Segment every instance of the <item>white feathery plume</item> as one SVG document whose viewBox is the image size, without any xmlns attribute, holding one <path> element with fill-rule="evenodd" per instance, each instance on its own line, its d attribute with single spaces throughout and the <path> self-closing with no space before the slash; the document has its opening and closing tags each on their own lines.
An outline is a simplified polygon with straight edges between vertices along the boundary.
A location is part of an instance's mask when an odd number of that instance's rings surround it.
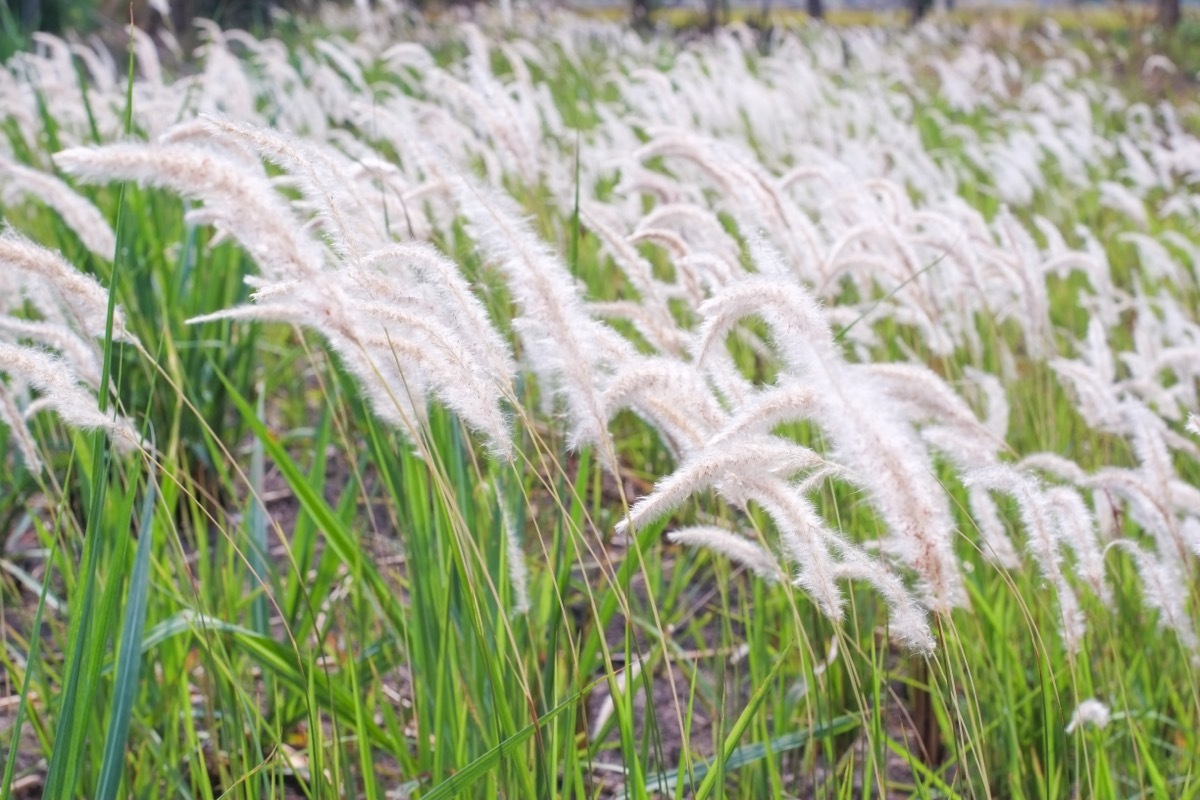
<svg viewBox="0 0 1200 800">
<path fill-rule="evenodd" d="M 1185 272 L 1162 243 L 1154 237 L 1141 233 L 1127 232 L 1117 236 L 1118 241 L 1132 243 L 1137 253 L 1140 274 L 1150 279 L 1164 281 L 1173 286 L 1182 286 L 1192 282 L 1185 276 Z"/>
<path fill-rule="evenodd" d="M 1118 429 L 1121 414 L 1120 403 L 1113 383 L 1105 381 L 1095 368 L 1080 361 L 1064 359 L 1052 359 L 1047 363 L 1063 384 L 1074 396 L 1076 407 L 1093 428 L 1101 431 L 1112 432 Z"/>
<path fill-rule="evenodd" d="M 983 394 L 985 403 L 984 424 L 994 437 L 1001 442 L 1006 441 L 1010 416 L 1010 407 L 1005 388 L 1002 382 L 995 376 L 969 366 L 964 372 L 965 376 L 977 386 Z"/>
<path fill-rule="evenodd" d="M 812 599 L 823 614 L 837 624 L 844 619 L 844 598 L 836 583 L 839 576 L 838 566 L 831 551 L 831 544 L 841 539 L 828 528 L 807 499 L 783 480 L 766 477 L 756 483 L 752 491 L 752 499 L 762 507 L 776 527 L 782 549 L 796 569 L 794 585 L 804 590 Z M 735 487 L 735 493 L 746 493 L 746 487 Z"/>
<path fill-rule="evenodd" d="M 190 319 L 189 324 L 200 324 L 219 319 L 275 322 L 314 327 L 322 334 L 355 377 L 381 418 L 399 429 L 412 441 L 426 420 L 424 400 L 432 381 L 443 387 L 460 387 L 465 378 L 460 368 L 462 360 L 450 358 L 452 344 L 437 337 L 438 332 L 428 321 L 419 326 L 419 340 L 408 332 L 400 333 L 411 316 L 403 320 L 367 319 L 361 331 L 348 310 L 354 305 L 337 286 L 326 285 L 317 287 L 302 286 L 289 296 L 273 295 L 270 303 L 237 307 Z M 455 397 L 453 388 L 444 392 L 451 398 Z"/>
<path fill-rule="evenodd" d="M 672 474 L 659 480 L 650 494 L 640 498 L 630 509 L 626 517 L 617 524 L 617 531 L 622 534 L 629 529 L 638 530 L 673 511 L 694 494 L 707 488 L 715 488 L 733 504 L 741 506 L 754 497 L 757 485 L 765 478 L 774 477 L 786 479 L 799 472 L 823 466 L 826 460 L 812 450 L 780 438 L 758 436 L 739 440 L 734 448 L 723 442 L 714 448 L 699 450 L 683 461 Z"/>
<path fill-rule="evenodd" d="M 823 279 L 823 264 L 819 249 L 820 237 L 812 223 L 776 185 L 775 180 L 751 158 L 728 144 L 706 138 L 693 132 L 676 129 L 662 130 L 633 156 L 638 160 L 645 161 L 656 156 L 684 158 L 711 178 L 725 194 L 731 210 L 747 231 L 755 229 L 746 222 L 757 220 L 756 224 L 765 224 L 786 248 L 789 258 L 790 272 L 801 277 Z"/>
<path fill-rule="evenodd" d="M 782 581 L 785 577 L 777 561 L 765 548 L 743 536 L 718 526 L 695 526 L 674 530 L 667 535 L 668 540 L 675 544 L 711 550 L 748 569 L 759 577 L 771 583 Z"/>
<path fill-rule="evenodd" d="M 838 577 L 865 581 L 878 591 L 887 604 L 889 611 L 888 629 L 891 638 L 915 652 L 928 654 L 933 652 L 936 644 L 925 612 L 900 579 L 888 566 L 868 557 L 859 550 L 842 547 L 839 552 L 843 559 L 838 568 Z"/>
<path fill-rule="evenodd" d="M 40 473 L 42 469 L 42 462 L 37 449 L 37 444 L 30 433 L 20 410 L 15 403 L 4 385 L 0 382 L 0 425 L 6 426 L 10 431 L 16 445 L 22 456 L 26 470 L 32 473 Z"/>
<path fill-rule="evenodd" d="M 781 423 L 804 420 L 816 411 L 818 401 L 813 390 L 793 380 L 785 380 L 773 387 L 769 387 L 746 398 L 738 406 L 736 412 L 710 441 L 710 446 L 732 441 L 751 434 L 768 434 Z"/>
<path fill-rule="evenodd" d="M 505 538 L 506 556 L 510 583 L 515 598 L 513 610 L 518 615 L 527 613 L 531 609 L 528 585 L 528 572 L 518 528 L 508 503 L 500 496 L 499 503 L 503 532 Z"/>
<path fill-rule="evenodd" d="M 993 224 L 1002 249 L 993 249 L 994 261 L 1006 268 L 1009 277 L 1016 289 L 1016 297 L 1024 306 L 1024 313 L 1021 321 L 1025 331 L 1025 345 L 1034 357 L 1044 357 L 1053 347 L 1050 325 L 1049 301 L 1041 255 L 1033 239 L 1006 208 L 998 216 Z"/>
<path fill-rule="evenodd" d="M 106 48 L 100 47 L 95 49 L 81 42 L 70 43 L 70 52 L 86 66 L 89 78 L 100 95 L 109 95 L 114 85 L 114 72 L 111 55 Z"/>
<path fill-rule="evenodd" d="M 1027 472 L 1033 470 L 1046 473 L 1062 480 L 1081 486 L 1087 484 L 1089 477 L 1086 472 L 1076 462 L 1053 453 L 1035 453 L 1022 458 L 1016 465 L 1018 469 Z"/>
<path fill-rule="evenodd" d="M 1010 494 L 1016 500 L 1019 514 L 1027 536 L 1027 547 L 1045 578 L 1055 589 L 1058 597 L 1063 641 L 1068 651 L 1077 653 L 1086 627 L 1075 594 L 1063 572 L 1060 545 L 1061 532 L 1055 511 L 1038 481 L 1010 466 L 998 464 L 967 474 L 966 485 Z"/>
<path fill-rule="evenodd" d="M 331 151 L 322 150 L 313 144 L 269 129 L 227 119 L 206 116 L 202 120 L 214 136 L 247 143 L 252 146 L 265 158 L 295 176 L 304 195 L 317 206 L 321 218 L 327 222 L 333 248 L 344 258 L 353 261 L 362 255 L 363 248 L 381 247 L 387 240 L 384 231 L 363 201 L 361 195 L 351 190 L 354 183 L 331 157 Z"/>
<path fill-rule="evenodd" d="M 107 322 L 108 293 L 95 279 L 78 271 L 59 254 L 51 251 L 10 230 L 0 233 L 0 266 L 13 271 L 23 279 L 17 284 L 26 296 L 34 286 L 54 295 L 79 329 L 90 336 L 104 336 Z M 132 341 L 132 336 L 126 329 L 124 314 L 118 309 L 114 315 L 113 338 L 119 341 Z M 53 309 L 39 309 L 50 315 Z"/>
<path fill-rule="evenodd" d="M 704 319 L 692 351 L 696 363 L 702 366 L 734 326 L 746 317 L 761 316 L 772 329 L 774 344 L 790 367 L 800 373 L 819 354 L 810 352 L 814 348 L 832 351 L 830 331 L 819 306 L 809 293 L 798 286 L 757 276 L 746 276 L 702 304 L 699 310 Z"/>
<path fill-rule="evenodd" d="M 237 118 L 246 119 L 255 119 L 255 98 L 249 71 L 242 68 L 242 62 L 233 55 L 228 46 L 228 36 L 211 20 L 196 18 L 193 23 L 202 31 L 201 36 L 206 42 L 194 52 L 198 55 L 203 55 L 204 63 L 203 74 L 194 84 L 200 96 L 194 102 L 194 107 L 208 113 L 226 113 Z"/>
<path fill-rule="evenodd" d="M 1074 570 L 1089 586 L 1092 592 L 1106 604 L 1111 606 L 1112 599 L 1111 592 L 1106 580 L 1102 550 L 1097 537 L 1093 514 L 1077 491 L 1068 487 L 1057 486 L 1046 489 L 1044 494 L 1047 505 L 1053 514 L 1057 539 L 1074 553 L 1075 559 Z"/>
<path fill-rule="evenodd" d="M 1129 189 L 1121 184 L 1111 181 L 1102 181 L 1097 184 L 1099 191 L 1099 201 L 1101 205 L 1123 215 L 1143 229 L 1149 228 L 1149 221 L 1145 206 L 1142 200 Z"/>
<path fill-rule="evenodd" d="M 653 230 L 665 229 L 675 231 L 684 241 L 689 252 L 706 253 L 723 260 L 736 262 L 740 252 L 737 244 L 724 228 L 716 215 L 707 209 L 693 203 L 665 203 L 657 206 L 637 222 L 634 235 L 641 235 Z"/>
<path fill-rule="evenodd" d="M 39 406 L 53 409 L 66 424 L 85 430 L 103 429 L 122 450 L 130 450 L 141 446 L 141 439 L 128 421 L 112 412 L 102 413 L 98 408 L 95 396 L 77 381 L 67 364 L 60 359 L 36 349 L 0 342 L 0 371 L 27 383 L 39 392 Z"/>
<path fill-rule="evenodd" d="M 627 242 L 634 245 L 644 242 L 661 245 L 676 259 L 684 257 L 690 252 L 691 248 L 683 236 L 674 231 L 662 228 L 644 228 L 639 226 L 639 229 L 627 237 Z"/>
<path fill-rule="evenodd" d="M 612 330 L 589 317 L 575 281 L 545 243 L 535 235 L 506 198 L 463 181 L 455 193 L 459 205 L 469 224 L 469 231 L 487 258 L 501 270 L 520 311 L 520 317 L 513 322 L 546 399 L 562 398 L 568 414 L 572 446 L 596 445 L 598 454 L 610 468 L 615 468 L 597 381 L 605 374 L 610 374 L 633 355 L 633 348 Z"/>
<path fill-rule="evenodd" d="M 944 492 L 937 480 L 923 444 L 912 427 L 892 411 L 883 390 L 863 373 L 852 373 L 836 349 L 821 310 L 809 294 L 797 286 L 762 277 L 750 277 L 732 285 L 700 307 L 704 322 L 697 334 L 696 360 L 701 366 L 725 333 L 743 317 L 760 316 L 772 330 L 773 344 L 783 358 L 790 376 L 813 390 L 816 406 L 811 415 L 833 443 L 833 460 L 852 471 L 856 483 L 864 487 L 889 528 L 888 548 L 920 576 L 927 603 L 940 613 L 965 602 L 965 593 L 952 545 L 955 529 Z"/>
<path fill-rule="evenodd" d="M 17 164 L 0 156 L 0 179 L 5 178 L 0 196 L 7 204 L 22 196 L 40 200 L 60 215 L 67 226 L 74 230 L 86 248 L 99 257 L 111 261 L 115 251 L 115 236 L 106 219 L 94 205 L 58 178 L 34 169 Z"/>
<path fill-rule="evenodd" d="M 832 535 L 806 500 L 788 488 L 787 478 L 798 472 L 821 466 L 824 460 L 811 450 L 775 437 L 757 437 L 737 442 L 737 447 L 720 446 L 698 452 L 680 464 L 674 473 L 658 482 L 651 494 L 639 499 L 615 528 L 618 533 L 639 529 L 668 514 L 694 494 L 708 488 L 714 488 L 730 503 L 743 508 L 752 501 L 761 505 L 776 525 L 783 550 L 799 570 L 796 581 L 814 600 L 826 615 L 836 621 L 842 618 L 842 596 L 836 585 L 835 566 L 831 559 L 826 538 Z"/>
<path fill-rule="evenodd" d="M 212 151 L 237 163 L 238 167 L 252 173 L 257 178 L 268 179 L 259 152 L 249 142 L 229 137 L 216 137 L 204 119 L 193 119 L 176 124 L 158 136 L 154 143 L 161 145 L 184 144 Z"/>
<path fill-rule="evenodd" d="M 144 82 L 159 86 L 163 85 L 163 75 L 157 47 L 154 41 L 148 33 L 137 26 L 132 26 L 130 31 L 138 69 Z"/>
<path fill-rule="evenodd" d="M 628 408 L 656 429 L 668 445 L 679 455 L 686 455 L 702 448 L 712 435 L 725 424 L 727 416 L 713 398 L 703 376 L 689 365 L 672 358 L 650 357 L 637 357 L 621 368 L 604 389 L 600 402 L 607 418 L 611 420 L 621 408 Z"/>
<path fill-rule="evenodd" d="M 1159 613 L 1159 626 L 1174 631 L 1181 644 L 1195 656 L 1200 655 L 1200 645 L 1187 608 L 1187 599 L 1190 594 L 1183 570 L 1177 557 L 1168 554 L 1156 555 L 1125 538 L 1114 542 L 1109 546 L 1123 549 L 1131 555 L 1142 582 L 1142 598 L 1145 605 Z"/>
<path fill-rule="evenodd" d="M 608 319 L 620 319 L 627 322 L 653 347 L 659 352 L 676 355 L 685 352 L 690 337 L 678 327 L 666 305 L 655 306 L 635 301 L 588 302 L 585 307 L 596 317 Z"/>
<path fill-rule="evenodd" d="M 413 292 L 420 290 L 429 295 L 428 300 L 420 305 L 421 309 L 434 316 L 444 325 L 458 332 L 461 344 L 479 364 L 484 366 L 500 385 L 511 385 L 516 369 L 507 343 L 491 322 L 483 303 L 472 293 L 471 288 L 458 269 L 456 264 L 431 245 L 423 243 L 408 243 L 388 246 L 366 254 L 361 261 L 361 271 L 354 276 L 372 296 L 381 302 L 407 303 L 415 299 Z"/>
<path fill-rule="evenodd" d="M 257 177 L 240 168 L 240 161 L 213 149 L 184 144 L 150 145 L 119 144 L 93 148 L 74 148 L 57 153 L 53 158 L 60 168 L 86 182 L 99 183 L 117 180 L 130 180 L 146 185 L 168 188 L 186 198 L 204 202 L 214 221 L 231 234 L 257 263 L 265 276 L 277 280 L 311 276 L 321 270 L 324 258 L 319 247 L 301 232 L 301 225 L 283 199 L 263 177 Z"/>
<path fill-rule="evenodd" d="M 1018 569 L 1021 565 L 1020 557 L 1008 534 L 998 509 L 988 490 L 977 485 L 969 485 L 967 489 L 968 493 L 968 505 L 972 518 L 980 533 L 981 539 L 980 548 L 985 558 L 1006 569 L 1013 570 Z"/>
<path fill-rule="evenodd" d="M 1119 529 L 1121 513 L 1111 494 L 1106 489 L 1098 488 L 1091 491 L 1092 503 L 1095 513 L 1098 541 L 1106 545 L 1112 542 L 1122 534 Z"/>
<path fill-rule="evenodd" d="M 615 227 L 619 223 L 613 218 L 610 210 L 596 203 L 586 203 L 581 206 L 580 213 L 581 219 L 586 228 L 599 238 L 605 250 L 611 255 L 619 269 L 626 275 L 641 296 L 642 301 L 650 305 L 652 312 L 665 307 L 665 301 L 662 295 L 662 288 L 653 273 L 653 267 L 626 239 Z"/>
<path fill-rule="evenodd" d="M 1195 555 L 1200 556 L 1200 520 L 1195 517 L 1187 517 L 1181 524 L 1180 529 L 1182 538 Z"/>
<path fill-rule="evenodd" d="M 623 195 L 628 196 L 648 195 L 655 198 L 664 205 L 687 202 L 690 193 L 686 185 L 672 179 L 659 172 L 649 170 L 637 163 L 621 170 L 621 180 L 616 189 Z"/>
<path fill-rule="evenodd" d="M 1176 476 L 1170 453 L 1166 444 L 1164 435 L 1167 429 L 1161 418 L 1139 403 L 1126 400 L 1121 409 L 1140 467 L 1150 485 L 1159 489 L 1159 498 L 1163 498 L 1167 493 L 1170 485 Z"/>
<path fill-rule="evenodd" d="M 1111 713 L 1107 705 L 1094 698 L 1081 701 L 1072 714 L 1064 732 L 1069 735 L 1082 728 L 1089 727 L 1100 729 L 1106 728 L 1111 720 Z"/>
<path fill-rule="evenodd" d="M 717 291 L 722 287 L 744 276 L 744 272 L 735 260 L 729 260 L 707 252 L 690 253 L 690 254 L 674 262 L 676 269 L 684 274 L 691 294 L 698 302 L 710 293 Z"/>
<path fill-rule="evenodd" d="M 1124 500 L 1130 516 L 1139 527 L 1153 536 L 1158 550 L 1164 554 L 1176 548 L 1182 556 L 1176 521 L 1171 508 L 1165 504 L 1164 492 L 1148 482 L 1143 474 L 1138 471 L 1106 466 L 1094 472 L 1088 479 L 1086 485 L 1091 488 L 1105 491 Z"/>
<path fill-rule="evenodd" d="M 473 430 L 481 434 L 495 457 L 511 459 L 513 447 L 508 421 L 498 401 L 512 395 L 513 368 L 498 333 L 488 327 L 482 309 L 474 306 L 464 283 L 449 281 L 441 299 L 402 294 L 385 275 L 352 267 L 324 273 L 307 280 L 267 286 L 258 293 L 256 305 L 236 307 L 189 320 L 194 324 L 220 319 L 254 319 L 311 327 L 323 335 L 362 385 L 376 412 L 412 439 L 425 420 L 425 394 L 432 394 Z M 417 262 L 426 270 L 433 264 L 432 282 L 448 277 L 449 265 L 439 264 L 440 256 L 424 247 L 395 246 L 363 260 L 378 267 Z M 409 289 L 421 282 L 411 279 Z"/>
<path fill-rule="evenodd" d="M 982 466 L 995 460 L 996 453 L 1003 444 L 1003 439 L 998 439 L 977 418 L 966 402 L 929 368 L 915 363 L 873 363 L 846 367 L 851 374 L 865 372 L 878 382 L 885 394 L 896 404 L 899 411 L 913 423 L 938 422 L 938 427 L 948 429 L 949 435 L 938 440 L 953 445 L 941 449 L 965 467 Z"/>
<path fill-rule="evenodd" d="M 775 525 L 784 555 L 798 569 L 794 583 L 808 594 L 827 617 L 836 622 L 843 618 L 843 598 L 835 582 L 840 578 L 865 580 L 878 590 L 892 611 L 891 630 L 894 637 L 908 647 L 928 652 L 934 644 L 923 612 L 896 576 L 883 564 L 877 563 L 837 533 L 829 529 L 802 494 L 810 489 L 808 480 L 794 485 L 786 480 L 795 473 L 807 470 L 824 477 L 826 462 L 812 450 L 776 437 L 746 434 L 733 441 L 722 440 L 685 460 L 674 473 L 658 482 L 651 494 L 638 500 L 617 528 L 617 532 L 640 528 L 673 511 L 690 496 L 706 488 L 715 488 L 727 501 L 743 509 L 752 502 L 761 506 Z M 714 543 L 712 548 L 725 553 Z"/>
<path fill-rule="evenodd" d="M 101 352 L 94 342 L 86 340 L 65 324 L 36 320 L 26 320 L 0 314 L 0 340 L 26 339 L 58 351 L 81 381 L 94 389 L 99 389 L 101 380 Z"/>
<path fill-rule="evenodd" d="M 1200 516 L 1200 488 L 1178 479 L 1172 479 L 1167 488 L 1167 499 L 1169 504 L 1176 512 L 1185 516 Z"/>
</svg>

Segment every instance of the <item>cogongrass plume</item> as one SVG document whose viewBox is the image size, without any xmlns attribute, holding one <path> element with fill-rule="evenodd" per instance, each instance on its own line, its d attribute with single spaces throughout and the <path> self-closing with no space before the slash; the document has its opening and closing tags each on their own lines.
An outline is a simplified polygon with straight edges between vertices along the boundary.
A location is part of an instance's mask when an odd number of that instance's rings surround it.
<svg viewBox="0 0 1200 800">
<path fill-rule="evenodd" d="M 832 445 L 830 459 L 848 470 L 856 483 L 864 488 L 889 530 L 883 547 L 915 571 L 922 583 L 921 594 L 932 609 L 943 613 L 965 602 L 962 580 L 953 551 L 955 528 L 944 491 L 935 477 L 928 452 L 913 427 L 896 413 L 883 388 L 861 373 L 854 374 L 835 347 L 822 311 L 807 292 L 798 286 L 769 278 L 751 277 L 732 285 L 699 308 L 705 320 L 698 332 L 693 353 L 701 366 L 739 320 L 754 315 L 764 320 L 773 333 L 772 341 L 789 379 L 812 390 L 812 407 L 796 410 L 795 419 L 808 418 L 820 426 Z M 760 252 L 759 261 L 772 257 L 769 253 Z"/>
<path fill-rule="evenodd" d="M 101 336 L 105 334 L 109 294 L 95 279 L 78 271 L 59 254 L 37 244 L 11 230 L 5 230 L 0 235 L 0 263 L 5 269 L 0 275 L 0 285 L 8 292 L 5 302 L 11 302 L 10 298 L 23 298 L 33 304 L 45 320 L 66 325 L 88 336 Z M 113 321 L 113 339 L 120 341 L 133 341 L 132 334 L 128 332 L 123 312 L 118 310 Z"/>
<path fill-rule="evenodd" d="M 1085 631 L 1085 622 L 1075 593 L 1066 577 L 1062 547 L 1066 545 L 1085 555 L 1081 560 L 1087 573 L 1101 585 L 1096 589 L 1107 597 L 1107 591 L 1103 586 L 1103 569 L 1099 566 L 1099 575 L 1095 574 L 1097 566 L 1090 522 L 1083 522 L 1062 516 L 1083 510 L 1082 501 L 1074 502 L 1059 494 L 1057 499 L 1034 478 L 1006 465 L 996 465 L 969 473 L 968 485 L 1009 494 L 1015 499 L 1027 539 L 1027 548 L 1045 579 L 1055 590 L 1060 612 L 1060 630 L 1064 644 L 1070 652 L 1079 652 Z"/>
<path fill-rule="evenodd" d="M 259 284 L 254 304 L 218 311 L 190 320 L 194 325 L 220 318 L 284 322 L 313 329 L 322 335 L 356 378 L 377 413 L 415 441 L 426 421 L 425 404 L 430 395 L 455 412 L 468 427 L 483 435 L 493 455 L 507 460 L 514 456 L 509 422 L 500 400 L 513 400 L 514 366 L 503 338 L 493 329 L 483 309 L 452 263 L 429 245 L 400 243 L 359 257 L 357 264 L 322 272 L 300 281 Z"/>
<path fill-rule="evenodd" d="M 129 451 L 143 446 L 140 438 L 130 422 L 111 411 L 100 412 L 95 394 L 78 380 L 65 361 L 41 350 L 0 341 L 0 372 L 8 376 L 10 386 L 0 385 L 0 395 L 4 395 L 2 420 L 16 432 L 16 443 L 26 460 L 26 468 L 36 472 L 41 466 L 34 441 L 24 423 L 41 409 L 53 410 L 66 425 L 83 430 L 104 430 L 121 450 Z M 37 398 L 19 410 L 11 395 L 11 381 L 25 385 L 37 392 Z"/>
<path fill-rule="evenodd" d="M 100 258 L 112 260 L 115 250 L 115 236 L 106 219 L 92 203 L 77 193 L 64 182 L 53 176 L 8 160 L 0 156 L 0 200 L 7 204 L 20 199 L 39 199 L 61 216 L 65 224 L 74 231 L 88 250 Z"/>
<path fill-rule="evenodd" d="M 837 622 L 844 618 L 844 600 L 836 582 L 840 579 L 864 580 L 880 592 L 892 612 L 889 628 L 893 638 L 909 647 L 929 653 L 935 644 L 924 614 L 916 600 L 891 570 L 825 524 L 805 496 L 812 486 L 838 470 L 814 451 L 778 437 L 748 434 L 713 439 L 715 443 L 688 456 L 672 474 L 657 483 L 652 493 L 638 500 L 617 527 L 617 532 L 640 528 L 671 512 L 695 493 L 713 488 L 729 503 L 745 510 L 751 502 L 761 507 L 773 521 L 783 559 L 795 569 L 794 584 L 806 592 L 826 616 Z M 709 532 L 703 535 L 684 535 L 685 543 L 709 547 L 726 555 L 734 554 L 760 573 L 766 563 L 757 550 Z M 790 479 L 799 472 L 808 473 L 805 479 L 793 484 Z"/>
<path fill-rule="evenodd" d="M 520 338 L 526 363 L 537 377 L 545 403 L 561 398 L 566 412 L 570 446 L 594 445 L 607 466 L 615 470 L 616 464 L 600 396 L 603 381 L 634 356 L 634 348 L 618 334 L 589 315 L 573 278 L 559 259 L 519 215 L 510 201 L 493 192 L 461 181 L 455 194 L 471 235 L 486 257 L 503 275 L 520 312 L 513 325 Z"/>
<path fill-rule="evenodd" d="M 25 423 L 42 408 L 54 411 L 65 424 L 84 430 L 103 429 L 124 451 L 143 446 L 132 424 L 112 411 L 100 412 L 96 393 L 110 389 L 101 386 L 101 352 L 94 339 L 105 334 L 109 293 L 93 278 L 79 272 L 59 255 L 9 230 L 0 235 L 0 284 L 9 296 L 8 307 L 0 307 L 0 372 L 7 376 L 7 382 L 0 382 L 0 422 L 12 430 L 14 442 L 30 472 L 42 470 L 37 444 Z M 126 327 L 123 311 L 116 307 L 113 319 L 113 339 L 140 346 Z M 39 320 L 15 315 L 29 311 L 41 316 Z"/>
<path fill-rule="evenodd" d="M 261 171 L 256 173 L 245 168 L 245 159 L 222 149 L 191 144 L 138 144 L 131 143 L 65 150 L 54 156 L 56 164 L 67 173 L 89 183 L 129 180 L 143 185 L 167 188 L 186 198 L 204 202 L 205 221 L 229 233 L 259 265 L 263 273 L 272 280 L 299 279 L 319 272 L 325 260 L 320 247 L 306 234 L 293 212 Z"/>
</svg>

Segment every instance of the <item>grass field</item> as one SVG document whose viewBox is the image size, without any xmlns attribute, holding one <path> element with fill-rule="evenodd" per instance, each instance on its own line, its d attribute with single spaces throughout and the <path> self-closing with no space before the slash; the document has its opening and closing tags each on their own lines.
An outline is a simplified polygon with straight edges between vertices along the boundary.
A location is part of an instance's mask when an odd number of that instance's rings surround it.
<svg viewBox="0 0 1200 800">
<path fill-rule="evenodd" d="M 1 797 L 97 798 L 1200 797 L 1199 490 L 1198 446 L 1200 149 L 1192 79 L 1146 40 L 1066 35 L 1056 23 L 942 20 L 911 30 L 856 26 L 777 28 L 768 44 L 740 26 L 689 42 L 642 37 L 602 20 L 494 12 L 466 21 L 325 16 L 270 40 L 207 26 L 194 61 L 167 60 L 138 32 L 129 61 L 46 36 L 0 74 L 0 453 Z"/>
</svg>

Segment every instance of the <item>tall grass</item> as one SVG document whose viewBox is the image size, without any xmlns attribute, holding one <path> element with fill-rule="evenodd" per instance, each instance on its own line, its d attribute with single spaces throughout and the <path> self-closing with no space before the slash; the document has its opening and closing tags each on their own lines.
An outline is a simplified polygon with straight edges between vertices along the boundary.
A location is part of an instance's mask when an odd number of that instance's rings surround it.
<svg viewBox="0 0 1200 800">
<path fill-rule="evenodd" d="M 1193 183 L 1200 143 L 1187 129 L 1185 107 L 1121 95 L 1099 76 L 1112 54 L 1080 51 L 1052 25 L 1026 40 L 1001 27 L 786 32 L 765 54 L 738 28 L 686 46 L 567 16 L 447 23 L 343 14 L 288 43 L 207 27 L 195 71 L 173 78 L 141 47 L 122 80 L 102 52 L 48 40 L 0 74 L 0 208 L 15 232 L 0 239 L 0 345 L 5 674 L 12 704 L 1 795 L 198 797 L 1187 796 L 1197 793 L 1196 565 L 1200 518 L 1190 414 L 1197 411 Z"/>
</svg>

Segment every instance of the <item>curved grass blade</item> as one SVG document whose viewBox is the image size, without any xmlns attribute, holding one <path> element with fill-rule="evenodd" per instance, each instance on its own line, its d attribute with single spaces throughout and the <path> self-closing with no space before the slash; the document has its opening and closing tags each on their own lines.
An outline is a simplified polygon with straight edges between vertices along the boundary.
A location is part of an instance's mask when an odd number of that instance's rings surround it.
<svg viewBox="0 0 1200 800">
<path fill-rule="evenodd" d="M 284 645 L 251 629 L 204 614 L 188 610 L 177 613 L 152 627 L 142 639 L 142 652 L 146 653 L 163 642 L 176 636 L 194 634 L 199 629 L 228 636 L 237 647 L 283 684 L 299 692 L 312 695 L 321 707 L 343 719 L 354 720 L 358 700 L 343 683 L 330 681 L 322 682 L 316 690 L 309 686 L 309 672 L 296 664 L 293 651 Z M 363 725 L 372 742 L 393 756 L 403 744 L 392 740 L 378 724 L 368 720 Z M 379 648 L 369 648 L 366 652 L 369 657 L 384 652 Z"/>
<path fill-rule="evenodd" d="M 112 800 L 117 797 L 122 774 L 131 713 L 137 698 L 143 651 L 142 645 L 148 601 L 149 575 L 153 514 L 157 497 L 157 486 L 151 474 L 143 500 L 139 538 L 129 587 L 116 667 L 116 679 L 114 689 L 114 702 L 104 747 L 100 777 L 96 795 L 97 800 Z"/>
<path fill-rule="evenodd" d="M 354 565 L 358 556 L 358 545 L 349 529 L 330 507 L 276 438 L 258 417 L 250 404 L 215 363 L 212 370 L 229 392 L 230 398 L 283 477 L 304 511 L 315 520 L 332 552 L 346 565 Z M 395 631 L 401 635 L 407 625 L 394 600 L 392 591 L 373 564 L 366 562 L 362 564 L 362 578 L 376 597 Z"/>
<path fill-rule="evenodd" d="M 97 630 L 93 623 L 101 562 L 110 531 L 106 530 L 104 510 L 112 459 L 108 437 L 102 430 L 93 433 L 91 488 L 80 574 L 83 595 L 81 602 L 71 601 L 67 645 L 67 663 L 45 784 L 45 797 L 69 797 L 75 795 L 82 768 L 88 721 L 99 670 L 94 656 L 102 647 L 109 630 Z M 113 350 L 117 287 L 130 235 L 126 199 L 126 183 L 121 183 L 115 228 L 117 239 L 112 266 L 103 342 L 100 386 L 108 387 L 112 378 L 114 361 Z M 133 26 L 131 20 L 124 117 L 125 135 L 132 131 L 134 67 Z M 97 397 L 100 413 L 108 411 L 109 392 L 99 391 Z M 112 575 L 109 580 L 118 580 L 120 576 Z"/>
<path fill-rule="evenodd" d="M 248 591 L 252 592 L 252 628 L 264 636 L 270 633 L 268 603 L 262 587 L 272 579 L 268 554 L 266 511 L 262 502 L 264 490 L 264 453 L 261 439 L 256 438 L 252 446 L 250 472 L 251 493 L 247 518 L 247 534 L 249 539 L 246 550 L 247 563 L 250 570 Z M 260 419 L 264 417 L 264 401 L 263 392 L 259 386 L 256 411 Z"/>
<path fill-rule="evenodd" d="M 29 696 L 32 680 L 32 676 L 40 661 L 40 647 L 42 640 L 42 620 L 47 600 L 49 579 L 43 581 L 31 629 L 29 653 L 27 659 L 14 721 L 10 727 L 11 735 L 10 746 L 0 787 L 0 800 L 6 800 L 12 796 L 11 788 L 15 773 L 19 739 L 28 709 Z M 55 542 L 46 563 L 53 563 L 57 554 L 58 538 Z"/>
<path fill-rule="evenodd" d="M 441 783 L 428 794 L 424 796 L 424 800 L 438 800 L 455 796 L 499 764 L 501 760 L 514 751 L 543 727 L 567 710 L 575 708 L 583 692 L 576 692 L 537 720 L 506 739 L 496 746 L 473 761 L 449 779 Z"/>
<path fill-rule="evenodd" d="M 713 790 L 718 779 L 729 768 L 731 759 L 738 748 L 737 744 L 751 721 L 762 705 L 791 649 L 783 651 L 769 673 L 758 688 L 730 730 L 718 755 L 708 763 L 708 768 L 704 777 L 694 796 L 695 800 L 704 800 Z"/>
<path fill-rule="evenodd" d="M 843 715 L 823 724 L 773 738 L 765 743 L 758 742 L 740 746 L 730 753 L 724 764 L 726 772 L 760 761 L 768 756 L 800 748 L 815 739 L 840 735 L 861 726 L 860 719 L 851 715 Z M 664 771 L 647 777 L 647 786 L 665 795 L 675 793 L 677 788 L 681 786 L 685 794 L 697 782 L 702 781 L 717 764 L 716 757 L 693 765 L 690 776 L 678 769 Z M 623 792 L 617 794 L 614 800 L 626 800 L 627 794 Z"/>
</svg>

